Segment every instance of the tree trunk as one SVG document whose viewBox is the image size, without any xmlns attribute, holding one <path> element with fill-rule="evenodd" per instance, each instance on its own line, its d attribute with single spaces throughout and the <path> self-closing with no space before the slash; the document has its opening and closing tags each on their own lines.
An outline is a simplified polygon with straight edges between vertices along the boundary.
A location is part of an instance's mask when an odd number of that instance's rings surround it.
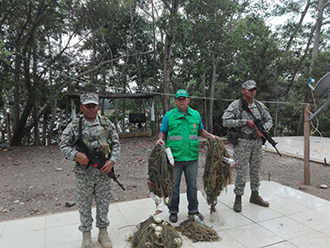
<svg viewBox="0 0 330 248">
<path fill-rule="evenodd" d="M 53 136 L 53 132 L 55 125 L 56 117 L 57 101 L 58 100 L 54 99 L 53 104 L 51 106 L 51 119 L 49 127 L 48 136 L 48 140 L 47 145 L 51 145 L 52 144 Z"/>
<path fill-rule="evenodd" d="M 170 110 L 170 99 L 169 95 L 170 75 L 170 48 L 172 41 L 172 40 L 167 34 L 166 39 L 165 45 L 164 64 L 164 81 L 163 90 L 164 94 L 163 99 L 163 112 L 164 114 Z"/>
<path fill-rule="evenodd" d="M 20 88 L 20 84 L 21 62 L 21 58 L 20 56 L 16 56 L 15 60 L 14 79 L 13 99 L 13 113 L 12 111 L 13 117 L 13 130 L 16 130 L 19 124 L 19 115 L 20 109 L 19 105 L 20 101 L 20 94 L 19 90 Z M 18 51 L 18 49 L 15 50 Z"/>
<path fill-rule="evenodd" d="M 35 94 L 35 92 L 32 86 L 31 80 L 30 65 L 29 53 L 28 52 L 29 43 L 26 43 L 24 51 L 21 53 L 26 55 L 24 56 L 26 57 L 23 61 L 24 77 L 27 90 L 27 94 L 26 98 L 27 98 L 26 104 L 24 108 L 24 110 L 14 130 L 13 136 L 10 145 L 13 146 L 18 146 L 22 144 L 22 140 L 25 135 L 27 132 L 25 127 L 27 120 L 31 113 L 34 109 L 33 109 L 35 105 L 34 102 L 33 97 Z M 19 94 L 17 93 L 19 88 L 20 78 L 19 79 L 20 74 L 18 74 L 18 79 L 17 77 L 18 82 L 16 82 L 15 89 L 15 102 L 19 103 L 20 102 L 18 98 Z M 18 110 L 14 110 L 19 112 L 19 108 Z M 19 64 L 17 66 L 20 68 Z"/>
<path fill-rule="evenodd" d="M 136 84 L 137 82 L 137 88 L 139 91 L 142 86 L 142 78 L 141 74 L 140 65 L 139 61 L 138 52 L 136 48 L 135 33 L 134 25 L 134 21 L 133 17 L 134 15 L 133 11 L 132 4 L 133 3 L 129 2 L 130 14 L 130 28 L 132 40 L 131 41 L 133 45 L 133 49 L 134 57 L 136 65 L 137 77 Z"/>
<path fill-rule="evenodd" d="M 171 52 L 171 48 L 173 40 L 173 32 L 175 27 L 176 21 L 176 15 L 178 11 L 179 1 L 180 0 L 172 0 L 172 5 L 171 7 L 167 0 L 162 0 L 166 7 L 170 12 L 170 19 L 168 24 L 165 28 L 166 37 L 165 40 L 164 64 L 164 81 L 163 90 L 164 94 L 163 99 L 163 112 L 165 113 L 170 110 L 170 94 L 169 96 L 170 83 L 171 77 L 170 79 L 171 72 L 173 65 L 172 66 Z"/>
<path fill-rule="evenodd" d="M 208 132 L 213 133 L 213 115 L 214 103 L 215 87 L 215 83 L 217 75 L 217 67 L 221 56 L 217 55 L 213 63 L 212 68 L 212 72 L 210 85 L 209 90 L 209 110 L 207 118 L 208 118 Z"/>
<path fill-rule="evenodd" d="M 25 135 L 26 130 L 25 129 L 25 125 L 28 118 L 31 112 L 32 108 L 32 104 L 30 100 L 28 98 L 28 100 L 25 107 L 20 119 L 16 128 L 14 131 L 12 139 L 10 143 L 11 146 L 19 146 L 22 144 L 22 140 Z"/>
<path fill-rule="evenodd" d="M 313 64 L 314 66 L 315 59 L 317 56 L 319 48 L 320 36 L 322 24 L 324 5 L 324 0 L 319 0 L 318 10 L 318 14 L 316 22 L 316 26 L 314 42 L 313 46 L 312 55 L 312 59 L 310 67 L 310 75 L 308 76 L 312 76 Z"/>
<path fill-rule="evenodd" d="M 39 129 L 38 116 L 38 112 L 36 103 L 34 103 L 33 111 L 34 127 L 34 135 L 35 145 L 39 146 L 41 145 Z"/>
<path fill-rule="evenodd" d="M 11 128 L 10 113 L 8 112 L 6 112 L 6 122 L 7 128 L 8 140 L 10 144 L 10 142 L 12 137 L 11 136 Z"/>
<path fill-rule="evenodd" d="M 208 118 L 205 118 L 208 116 L 207 109 L 206 90 L 205 92 L 206 84 L 205 74 L 204 72 L 202 76 L 200 76 L 201 81 L 202 103 L 202 122 L 205 127 L 205 129 L 209 129 L 208 126 Z"/>
<path fill-rule="evenodd" d="M 155 21 L 156 23 L 154 12 L 154 3 L 152 0 L 152 20 L 153 38 L 153 50 L 154 48 L 153 57 L 153 81 L 154 85 L 157 85 L 157 57 L 156 40 L 156 28 Z"/>
<path fill-rule="evenodd" d="M 43 116 L 44 116 L 43 121 L 43 125 L 42 140 L 42 145 L 45 146 L 47 142 L 47 129 L 48 115 L 46 111 Z"/>
<path fill-rule="evenodd" d="M 115 113 L 115 123 L 116 131 L 119 132 L 118 127 L 119 126 L 118 119 L 117 104 L 117 99 L 114 99 L 114 103 Z M 122 132 L 125 130 L 121 129 Z"/>
<path fill-rule="evenodd" d="M 125 133 L 126 123 L 125 121 L 126 117 L 126 100 L 124 97 L 123 101 L 122 110 L 122 128 Z"/>
<path fill-rule="evenodd" d="M 315 60 L 318 54 L 320 38 L 321 29 L 322 25 L 323 15 L 324 8 L 329 5 L 330 2 L 324 4 L 324 0 L 319 0 L 318 3 L 318 14 L 316 22 L 315 36 L 314 39 L 312 53 L 312 57 L 309 72 L 309 77 L 312 77 L 313 73 L 313 69 Z M 303 135 L 303 126 L 304 118 L 303 120 L 304 113 L 304 109 L 302 109 L 302 110 L 299 122 L 299 126 L 296 134 L 300 136 Z M 305 95 L 304 102 L 305 103 L 309 103 L 310 99 L 310 90 L 308 89 Z"/>
</svg>

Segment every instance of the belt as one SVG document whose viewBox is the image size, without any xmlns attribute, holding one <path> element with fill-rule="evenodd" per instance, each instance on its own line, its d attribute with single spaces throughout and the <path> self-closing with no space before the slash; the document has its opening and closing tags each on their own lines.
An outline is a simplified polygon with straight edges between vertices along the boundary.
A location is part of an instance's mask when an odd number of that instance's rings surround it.
<svg viewBox="0 0 330 248">
<path fill-rule="evenodd" d="M 238 133 L 238 138 L 240 138 L 250 140 L 257 140 L 258 138 L 257 134 L 256 136 L 255 136 L 251 134 L 242 133 Z"/>
</svg>

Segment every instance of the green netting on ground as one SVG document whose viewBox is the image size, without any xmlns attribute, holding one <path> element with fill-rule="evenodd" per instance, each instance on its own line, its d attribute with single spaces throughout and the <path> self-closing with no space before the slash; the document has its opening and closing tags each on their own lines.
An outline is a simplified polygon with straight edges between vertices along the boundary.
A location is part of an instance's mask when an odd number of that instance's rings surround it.
<svg viewBox="0 0 330 248">
<path fill-rule="evenodd" d="M 183 235 L 184 235 L 194 242 L 213 242 L 220 241 L 221 239 L 216 231 L 206 225 L 201 224 L 194 219 L 191 215 L 188 219 L 183 222 L 177 227 L 175 227 L 175 230 L 179 231 Z"/>
<path fill-rule="evenodd" d="M 137 226 L 137 230 L 134 234 L 130 241 L 132 248 L 176 248 L 181 247 L 182 243 L 182 239 L 175 229 L 173 228 L 171 224 L 163 220 L 159 217 L 155 216 L 156 217 L 150 216 L 148 219 L 142 222 Z"/>
</svg>

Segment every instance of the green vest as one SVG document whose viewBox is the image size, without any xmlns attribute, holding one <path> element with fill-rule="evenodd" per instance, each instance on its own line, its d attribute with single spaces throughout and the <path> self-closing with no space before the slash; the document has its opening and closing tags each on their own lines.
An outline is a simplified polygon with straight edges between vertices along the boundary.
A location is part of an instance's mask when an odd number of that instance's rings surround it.
<svg viewBox="0 0 330 248">
<path fill-rule="evenodd" d="M 168 112 L 167 113 L 168 131 L 167 133 L 166 146 L 171 148 L 172 153 L 175 161 L 188 161 L 197 160 L 199 156 L 199 147 L 198 136 L 200 121 L 200 117 L 199 112 L 189 107 L 185 116 L 176 108 L 173 109 Z"/>
</svg>

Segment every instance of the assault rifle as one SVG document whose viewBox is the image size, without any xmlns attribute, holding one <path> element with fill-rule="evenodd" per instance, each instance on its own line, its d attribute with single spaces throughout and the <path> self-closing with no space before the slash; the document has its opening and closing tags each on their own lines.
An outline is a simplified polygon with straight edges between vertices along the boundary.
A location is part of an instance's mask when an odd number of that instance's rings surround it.
<svg viewBox="0 0 330 248">
<path fill-rule="evenodd" d="M 90 176 L 93 171 L 93 170 L 98 169 L 100 170 L 104 165 L 106 161 L 103 158 L 102 154 L 97 149 L 93 150 L 88 146 L 86 144 L 81 137 L 79 137 L 74 141 L 73 145 L 77 147 L 79 151 L 85 154 L 89 160 L 87 168 L 84 173 L 89 176 Z M 114 169 L 112 167 L 112 170 L 106 175 L 108 176 L 112 179 L 125 191 L 125 189 L 121 183 L 117 180 L 119 176 L 118 174 L 117 177 L 114 173 Z"/>
<path fill-rule="evenodd" d="M 247 102 L 242 98 L 241 97 L 242 106 L 243 110 L 244 110 L 251 114 L 254 120 L 254 123 L 257 127 L 258 131 L 260 131 L 263 135 L 264 136 L 263 140 L 265 143 L 265 139 L 272 145 L 280 156 L 282 156 L 276 147 L 277 142 L 274 141 L 267 130 L 265 129 L 263 124 L 264 124 L 262 120 L 257 118 L 256 117 L 253 113 L 251 109 L 248 106 Z"/>
</svg>

